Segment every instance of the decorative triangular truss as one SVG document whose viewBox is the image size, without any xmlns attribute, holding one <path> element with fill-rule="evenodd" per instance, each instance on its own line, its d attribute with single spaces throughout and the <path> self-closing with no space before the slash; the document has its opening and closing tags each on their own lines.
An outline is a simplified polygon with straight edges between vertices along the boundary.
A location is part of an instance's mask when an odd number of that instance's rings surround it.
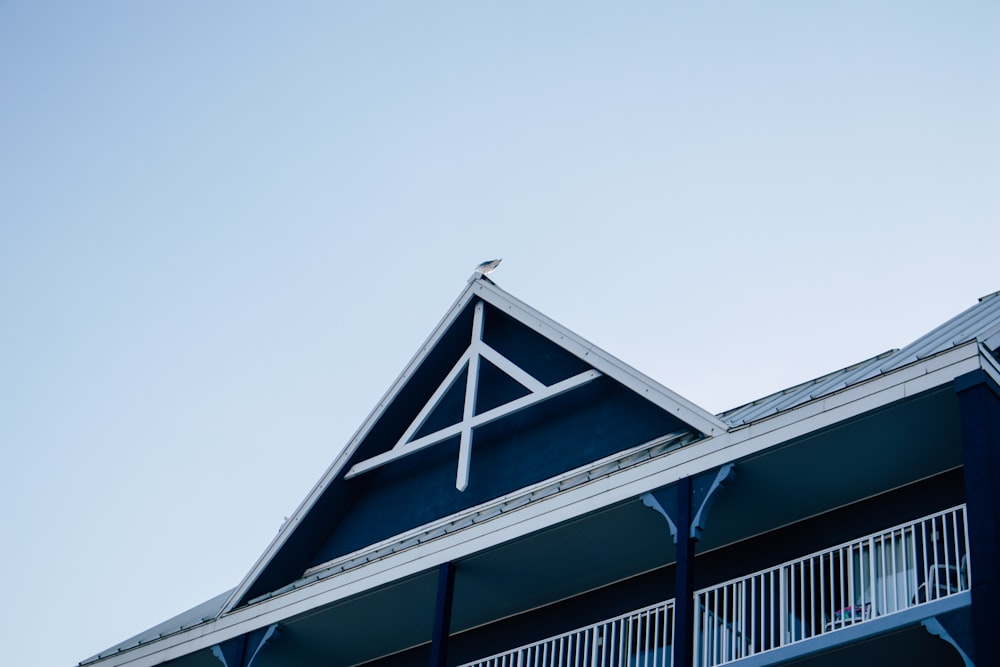
<svg viewBox="0 0 1000 667">
<path fill-rule="evenodd" d="M 483 341 L 484 305 L 481 301 L 475 304 L 470 345 L 452 368 L 396 444 L 388 451 L 355 464 L 346 474 L 345 479 L 354 477 L 459 435 L 460 439 L 456 487 L 460 491 L 465 491 L 469 481 L 473 429 L 508 416 L 584 385 L 601 376 L 599 371 L 591 369 L 550 385 L 544 384 Z M 477 415 L 476 409 L 479 380 L 479 365 L 484 358 L 527 390 L 528 394 Z M 466 371 L 466 384 L 462 417 L 460 421 L 429 434 L 413 439 L 455 382 Z"/>
</svg>

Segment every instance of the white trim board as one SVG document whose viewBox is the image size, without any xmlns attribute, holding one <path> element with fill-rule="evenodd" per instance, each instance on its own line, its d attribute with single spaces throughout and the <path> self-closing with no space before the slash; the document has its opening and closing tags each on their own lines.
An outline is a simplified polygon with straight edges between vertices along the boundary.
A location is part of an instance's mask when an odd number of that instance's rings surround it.
<svg viewBox="0 0 1000 667">
<path fill-rule="evenodd" d="M 549 386 L 545 385 L 483 341 L 485 313 L 483 302 L 475 304 L 470 344 L 396 443 L 390 450 L 355 464 L 345 475 L 345 480 L 359 475 L 459 435 L 460 443 L 456 484 L 456 490 L 463 491 L 467 488 L 470 472 L 473 429 L 508 416 L 588 383 L 601 375 L 598 371 L 589 370 Z M 479 379 L 480 359 L 486 359 L 529 391 L 528 395 L 513 400 L 482 413 L 476 414 Z M 423 427 L 427 419 L 464 370 L 466 378 L 462 420 L 413 441 L 413 436 Z"/>
</svg>

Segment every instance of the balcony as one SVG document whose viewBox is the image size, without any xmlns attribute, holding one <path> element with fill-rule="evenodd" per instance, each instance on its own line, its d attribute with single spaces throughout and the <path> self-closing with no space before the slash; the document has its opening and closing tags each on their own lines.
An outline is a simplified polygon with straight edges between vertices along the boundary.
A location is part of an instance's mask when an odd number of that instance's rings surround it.
<svg viewBox="0 0 1000 667">
<path fill-rule="evenodd" d="M 700 667 L 723 665 L 827 636 L 830 641 L 851 641 L 858 632 L 842 632 L 852 628 L 878 630 L 880 626 L 905 621 L 907 612 L 969 591 L 970 564 L 965 507 L 958 506 L 695 592 L 695 666 Z M 670 600 L 463 665 L 469 667 L 667 667 L 671 664 L 674 600 Z"/>
<path fill-rule="evenodd" d="M 466 664 L 461 667 L 610 667 L 614 666 L 643 667 L 662 667 L 670 664 L 673 629 L 673 601 L 669 600 L 639 610 Z"/>
<path fill-rule="evenodd" d="M 737 578 L 696 592 L 696 631 L 697 664 L 706 667 L 724 664 L 880 618 L 969 590 L 969 553 L 964 505 L 959 506 L 743 577 Z"/>
</svg>

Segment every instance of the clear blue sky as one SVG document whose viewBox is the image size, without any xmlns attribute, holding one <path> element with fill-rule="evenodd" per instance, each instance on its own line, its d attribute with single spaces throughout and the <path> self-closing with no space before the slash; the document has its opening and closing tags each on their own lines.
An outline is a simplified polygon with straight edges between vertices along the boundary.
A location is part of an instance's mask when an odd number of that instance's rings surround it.
<svg viewBox="0 0 1000 667">
<path fill-rule="evenodd" d="M 903 344 L 1000 287 L 996 250 L 1000 245 L 1000 6 L 995 2 L 407 2 L 295 3 L 0 0 L 0 424 L 7 522 L 0 557 L 7 599 L 2 610 L 5 664 L 68 666 L 236 584 L 417 349 L 480 261 L 502 255 L 497 284 L 712 412 L 723 410 Z"/>
</svg>

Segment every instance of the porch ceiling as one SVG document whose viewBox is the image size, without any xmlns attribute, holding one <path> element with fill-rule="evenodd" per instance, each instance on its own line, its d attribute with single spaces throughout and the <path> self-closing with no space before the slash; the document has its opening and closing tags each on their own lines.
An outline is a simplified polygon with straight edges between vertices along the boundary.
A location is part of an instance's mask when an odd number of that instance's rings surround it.
<svg viewBox="0 0 1000 667">
<path fill-rule="evenodd" d="M 737 474 L 712 507 L 699 551 L 720 547 L 911 483 L 959 466 L 962 461 L 957 397 L 949 386 L 902 400 L 863 416 L 762 452 L 737 463 Z"/>
<path fill-rule="evenodd" d="M 663 518 L 636 501 L 622 504 L 546 530 L 475 555 L 457 564 L 451 632 L 457 632 L 582 593 L 674 561 L 675 551 Z M 294 658 L 297 664 L 356 664 L 428 642 L 431 636 L 437 584 L 437 572 L 429 572 L 286 622 L 280 640 L 259 657 L 262 667 L 286 664 Z"/>
<path fill-rule="evenodd" d="M 423 643 L 431 636 L 437 583 L 436 572 L 428 572 L 350 599 L 283 623 L 282 633 L 274 644 L 261 653 L 257 661 L 263 667 L 277 667 L 283 665 L 349 665 L 359 663 Z"/>
<path fill-rule="evenodd" d="M 528 609 L 537 607 L 606 585 L 664 565 L 675 560 L 675 550 L 665 522 L 659 515 L 635 501 L 612 507 L 473 556 L 461 562 L 457 571 L 453 631 L 460 631 Z"/>
</svg>

